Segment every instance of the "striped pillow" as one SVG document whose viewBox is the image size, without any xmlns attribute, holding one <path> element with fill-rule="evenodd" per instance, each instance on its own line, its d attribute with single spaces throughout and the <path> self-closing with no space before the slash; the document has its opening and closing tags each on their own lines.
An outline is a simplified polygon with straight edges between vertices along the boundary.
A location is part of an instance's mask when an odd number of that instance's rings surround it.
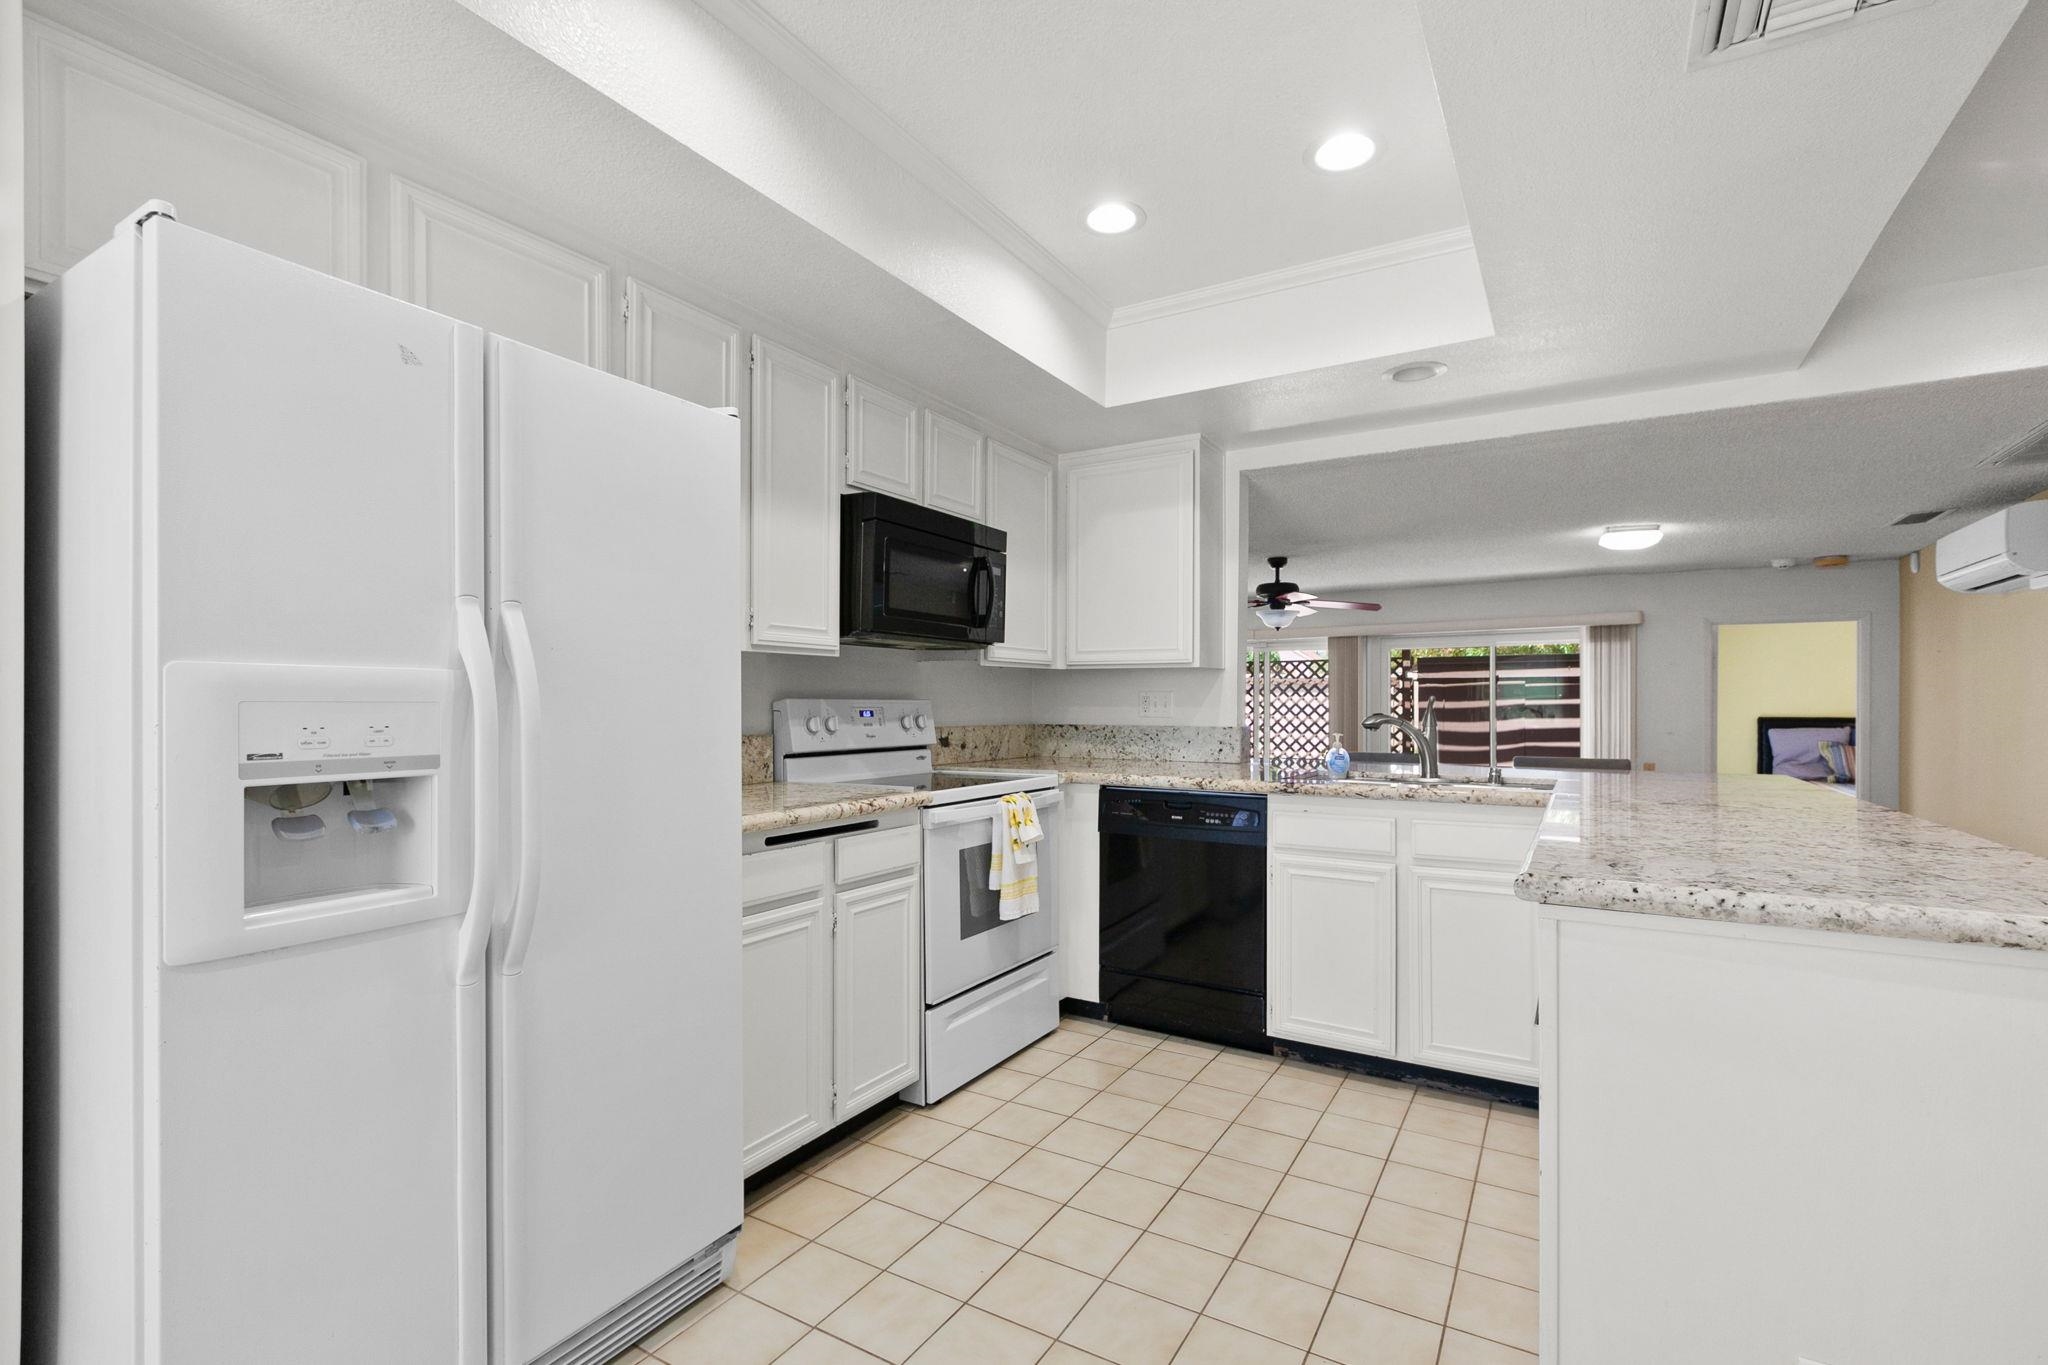
<svg viewBox="0 0 2048 1365">
<path fill-rule="evenodd" d="M 1856 746 L 1849 742 L 1825 740 L 1819 742 L 1817 746 L 1820 755 L 1828 770 L 1825 780 L 1831 783 L 1854 783 L 1856 779 L 1855 767 L 1856 757 Z"/>
</svg>

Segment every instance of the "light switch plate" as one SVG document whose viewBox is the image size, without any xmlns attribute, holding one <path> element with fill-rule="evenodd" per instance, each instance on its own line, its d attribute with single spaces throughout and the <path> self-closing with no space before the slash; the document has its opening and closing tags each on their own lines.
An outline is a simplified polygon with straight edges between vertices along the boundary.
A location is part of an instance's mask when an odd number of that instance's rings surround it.
<svg viewBox="0 0 2048 1365">
<path fill-rule="evenodd" d="M 1170 691 L 1144 691 L 1139 694 L 1139 708 L 1141 717 L 1147 719 L 1163 719 L 1171 713 L 1174 694 Z"/>
</svg>

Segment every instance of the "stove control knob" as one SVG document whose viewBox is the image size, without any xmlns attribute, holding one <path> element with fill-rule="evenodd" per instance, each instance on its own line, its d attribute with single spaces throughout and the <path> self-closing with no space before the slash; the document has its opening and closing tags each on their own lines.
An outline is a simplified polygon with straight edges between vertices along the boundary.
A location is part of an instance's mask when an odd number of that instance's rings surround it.
<svg viewBox="0 0 2048 1365">
<path fill-rule="evenodd" d="M 820 719 L 816 716 L 812 716 L 807 719 L 805 725 L 806 731 L 810 734 L 816 736 L 822 728 Z"/>
<path fill-rule="evenodd" d="M 921 713 L 916 716 L 915 722 L 917 729 L 921 731 L 928 729 L 930 725 L 930 721 L 927 715 Z"/>
<path fill-rule="evenodd" d="M 839 721 L 837 717 L 833 715 L 829 715 L 825 717 L 823 722 L 825 730 L 828 734 L 836 734 L 840 727 Z"/>
<path fill-rule="evenodd" d="M 901 718 L 901 725 L 904 730 L 908 731 L 913 728 L 913 720 L 911 716 L 907 714 Z"/>
</svg>

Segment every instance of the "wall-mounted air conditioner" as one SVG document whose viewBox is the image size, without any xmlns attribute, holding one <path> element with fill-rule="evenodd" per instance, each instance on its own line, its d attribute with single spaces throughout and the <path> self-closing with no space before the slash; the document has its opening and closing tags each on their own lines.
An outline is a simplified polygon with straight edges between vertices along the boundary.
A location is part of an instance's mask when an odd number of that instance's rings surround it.
<svg viewBox="0 0 2048 1365">
<path fill-rule="evenodd" d="M 2033 501 L 2016 505 L 1940 538 L 1935 547 L 1936 574 L 1941 586 L 1966 593 L 1998 593 L 2033 587 L 2048 587 L 2048 501 Z"/>
</svg>

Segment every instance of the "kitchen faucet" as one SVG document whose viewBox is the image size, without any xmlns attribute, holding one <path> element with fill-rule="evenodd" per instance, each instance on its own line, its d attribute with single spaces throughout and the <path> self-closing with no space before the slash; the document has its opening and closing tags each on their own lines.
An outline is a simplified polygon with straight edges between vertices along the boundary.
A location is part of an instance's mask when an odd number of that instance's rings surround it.
<svg viewBox="0 0 2048 1365">
<path fill-rule="evenodd" d="M 1366 717 L 1362 724 L 1363 731 L 1370 732 L 1390 725 L 1408 735 L 1416 747 L 1421 767 L 1421 778 L 1430 779 L 1440 778 L 1435 703 L 1433 698 L 1425 705 L 1422 726 L 1418 726 L 1388 713 L 1375 713 Z"/>
</svg>

